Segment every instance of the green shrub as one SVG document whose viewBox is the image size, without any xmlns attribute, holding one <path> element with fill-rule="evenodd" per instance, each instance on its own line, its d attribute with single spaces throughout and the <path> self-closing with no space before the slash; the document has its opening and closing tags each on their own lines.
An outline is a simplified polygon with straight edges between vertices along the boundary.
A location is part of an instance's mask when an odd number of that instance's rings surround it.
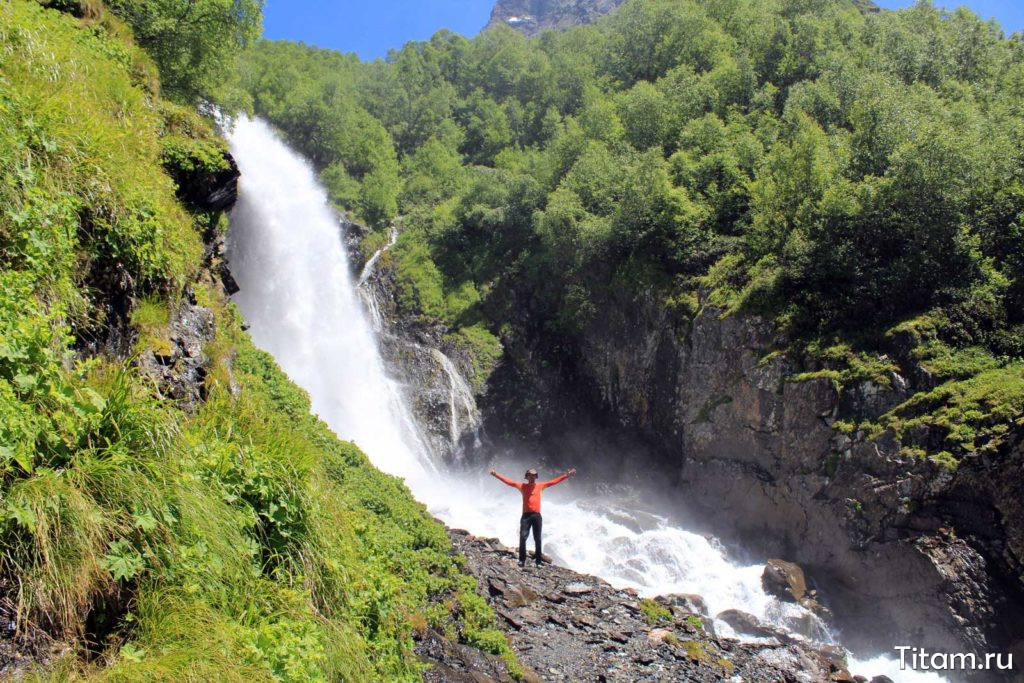
<svg viewBox="0 0 1024 683">
<path fill-rule="evenodd" d="M 667 622 L 672 620 L 672 612 L 666 607 L 650 599 L 645 599 L 640 602 L 641 610 L 650 624 L 656 624 L 660 622 Z"/>
</svg>

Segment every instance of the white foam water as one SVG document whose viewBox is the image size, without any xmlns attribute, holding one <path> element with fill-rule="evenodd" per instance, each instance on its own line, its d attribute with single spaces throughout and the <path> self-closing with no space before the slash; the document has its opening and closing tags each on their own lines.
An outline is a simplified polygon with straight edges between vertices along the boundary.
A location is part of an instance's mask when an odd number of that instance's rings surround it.
<svg viewBox="0 0 1024 683">
<path fill-rule="evenodd" d="M 356 442 L 380 469 L 405 478 L 413 493 L 447 524 L 517 545 L 518 493 L 485 475 L 459 476 L 444 471 L 422 438 L 395 379 L 389 377 L 378 350 L 375 331 L 357 295 L 337 221 L 310 165 L 286 146 L 265 122 L 242 116 L 228 130 L 231 149 L 241 171 L 239 200 L 232 214 L 227 250 L 232 272 L 242 289 L 234 299 L 247 321 L 255 344 L 272 354 L 291 379 L 310 393 L 313 410 L 342 438 Z M 696 593 L 704 597 L 712 615 L 730 607 L 748 612 L 766 621 L 797 631 L 812 620 L 803 608 L 775 600 L 761 588 L 761 565 L 739 566 L 730 562 L 714 540 L 692 533 L 655 514 L 638 512 L 629 502 L 597 497 L 586 502 L 574 498 L 574 481 L 545 493 L 545 516 L 558 522 L 545 526 L 545 552 L 572 569 L 604 578 L 616 585 L 634 587 L 643 594 Z M 885 672 L 895 681 L 931 682 L 942 679 L 893 671 L 894 660 L 878 658 L 854 664 L 854 671 L 870 676 Z M 473 412 L 464 404 L 465 387 L 452 377 L 452 409 Z M 828 633 L 812 626 L 807 634 L 827 641 Z M 507 474 L 520 472 L 518 463 Z"/>
</svg>

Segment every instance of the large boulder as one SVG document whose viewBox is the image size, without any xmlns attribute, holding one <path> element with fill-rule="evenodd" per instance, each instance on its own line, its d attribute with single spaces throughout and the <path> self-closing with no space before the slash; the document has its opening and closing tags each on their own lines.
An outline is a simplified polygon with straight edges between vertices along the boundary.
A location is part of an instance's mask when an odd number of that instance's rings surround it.
<svg viewBox="0 0 1024 683">
<path fill-rule="evenodd" d="M 675 611 L 681 611 L 683 615 L 690 614 L 694 614 L 705 616 L 709 614 L 706 602 L 702 596 L 695 594 L 671 594 L 666 596 L 662 596 L 660 601 Z"/>
<path fill-rule="evenodd" d="M 788 602 L 800 603 L 807 595 L 806 579 L 803 571 L 797 564 L 779 559 L 769 559 L 762 574 L 762 586 L 766 592 Z"/>
<path fill-rule="evenodd" d="M 737 634 L 758 637 L 774 637 L 778 635 L 777 630 L 770 627 L 764 624 L 755 616 L 749 613 L 735 609 L 729 609 L 717 614 L 715 618 L 723 622 L 732 628 Z"/>
</svg>

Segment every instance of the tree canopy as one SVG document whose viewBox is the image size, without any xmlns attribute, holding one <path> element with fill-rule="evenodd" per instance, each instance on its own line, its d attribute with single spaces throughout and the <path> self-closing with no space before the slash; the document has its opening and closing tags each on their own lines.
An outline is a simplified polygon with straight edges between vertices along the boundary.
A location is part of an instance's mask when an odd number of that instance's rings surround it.
<svg viewBox="0 0 1024 683">
<path fill-rule="evenodd" d="M 371 63 L 302 45 L 261 41 L 248 59 L 243 80 L 260 114 L 269 118 L 321 168 L 335 201 L 380 228 L 402 214 L 409 232 L 441 272 L 448 291 L 469 284 L 496 297 L 499 284 L 536 293 L 540 314 L 553 321 L 579 319 L 569 308 L 593 301 L 609 288 L 654 288 L 668 301 L 710 283 L 730 292 L 731 303 L 764 311 L 800 334 L 812 336 L 847 329 L 878 331 L 916 315 L 936 313 L 951 343 L 982 345 L 1000 354 L 1024 354 L 1024 290 L 1020 234 L 1024 216 L 1024 42 L 963 8 L 948 13 L 923 0 L 905 11 L 864 14 L 846 0 L 631 0 L 599 23 L 529 39 L 501 27 L 469 40 L 445 31 Z"/>
</svg>

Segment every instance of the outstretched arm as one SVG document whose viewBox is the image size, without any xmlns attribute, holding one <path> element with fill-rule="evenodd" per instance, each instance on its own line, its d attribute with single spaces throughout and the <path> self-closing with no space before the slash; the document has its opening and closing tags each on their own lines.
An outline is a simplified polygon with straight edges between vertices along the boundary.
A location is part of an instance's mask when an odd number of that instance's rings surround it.
<svg viewBox="0 0 1024 683">
<path fill-rule="evenodd" d="M 521 483 L 510 479 L 503 476 L 499 474 L 492 468 L 489 473 L 491 475 L 508 485 L 516 488 L 521 489 L 522 485 Z"/>
<path fill-rule="evenodd" d="M 568 471 L 564 474 L 549 481 L 542 483 L 542 487 L 546 488 L 560 483 L 576 473 L 576 469 L 574 468 Z"/>
</svg>

